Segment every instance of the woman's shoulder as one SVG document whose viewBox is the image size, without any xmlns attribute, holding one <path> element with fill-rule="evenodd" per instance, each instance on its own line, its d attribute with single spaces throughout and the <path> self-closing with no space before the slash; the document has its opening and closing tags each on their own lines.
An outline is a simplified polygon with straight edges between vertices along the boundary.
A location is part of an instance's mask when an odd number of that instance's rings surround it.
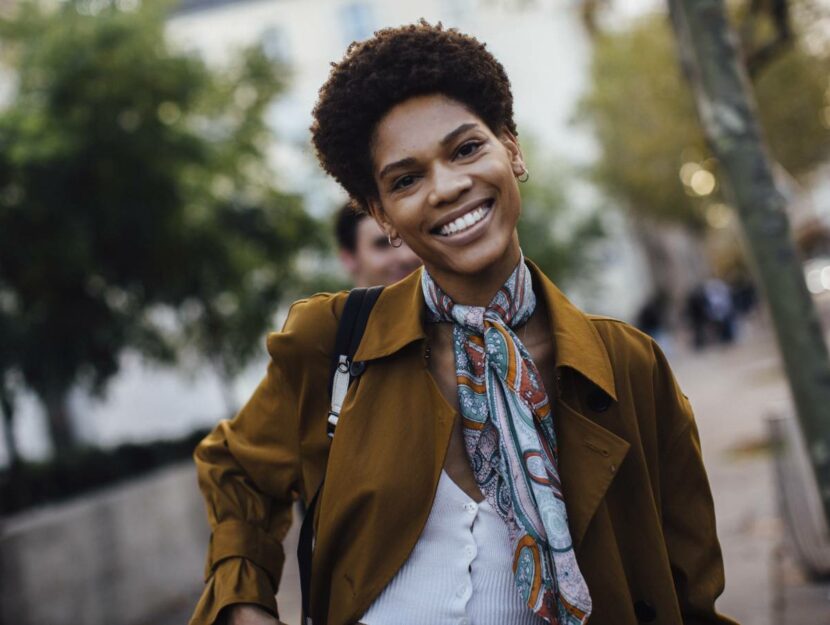
<svg viewBox="0 0 830 625">
<path fill-rule="evenodd" d="M 602 340 L 613 364 L 619 361 L 624 361 L 633 365 L 647 365 L 652 366 L 656 360 L 659 347 L 652 337 L 626 322 L 609 316 L 590 314 L 585 315 Z"/>
<path fill-rule="evenodd" d="M 670 363 L 659 343 L 654 338 L 626 322 L 611 317 L 596 315 L 587 315 L 603 342 L 616 377 L 622 375 L 633 382 L 670 388 L 673 394 L 679 391 Z"/>
<path fill-rule="evenodd" d="M 588 315 L 591 322 L 604 342 L 614 374 L 615 379 L 626 381 L 621 386 L 637 393 L 639 399 L 654 401 L 664 414 L 668 409 L 680 408 L 683 415 L 680 420 L 684 423 L 691 422 L 691 409 L 686 396 L 679 385 L 667 357 L 657 341 L 649 335 L 627 323 L 610 317 Z"/>
<path fill-rule="evenodd" d="M 270 333 L 267 338 L 267 350 L 275 362 L 299 363 L 308 359 L 322 358 L 329 359 L 334 343 L 338 324 L 349 291 L 342 291 L 334 293 L 320 293 L 295 301 L 290 307 L 281 331 Z"/>
</svg>

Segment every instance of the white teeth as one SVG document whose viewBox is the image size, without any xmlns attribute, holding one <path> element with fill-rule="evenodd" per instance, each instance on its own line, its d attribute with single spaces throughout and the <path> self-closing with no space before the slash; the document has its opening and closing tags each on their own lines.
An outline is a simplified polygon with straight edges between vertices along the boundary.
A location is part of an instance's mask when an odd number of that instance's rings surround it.
<svg viewBox="0 0 830 625">
<path fill-rule="evenodd" d="M 489 203 L 467 213 L 444 225 L 440 230 L 440 234 L 447 236 L 468 228 L 474 225 L 483 219 L 487 214 L 491 208 Z"/>
</svg>

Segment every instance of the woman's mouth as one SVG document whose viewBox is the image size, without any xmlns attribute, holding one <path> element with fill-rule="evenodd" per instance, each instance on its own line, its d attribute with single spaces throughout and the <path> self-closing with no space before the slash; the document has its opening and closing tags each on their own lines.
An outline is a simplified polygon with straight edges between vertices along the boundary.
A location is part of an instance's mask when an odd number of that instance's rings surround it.
<svg viewBox="0 0 830 625">
<path fill-rule="evenodd" d="M 463 233 L 485 219 L 492 209 L 494 201 L 489 199 L 476 208 L 460 216 L 454 220 L 442 226 L 436 230 L 436 233 L 442 236 L 449 237 Z"/>
</svg>

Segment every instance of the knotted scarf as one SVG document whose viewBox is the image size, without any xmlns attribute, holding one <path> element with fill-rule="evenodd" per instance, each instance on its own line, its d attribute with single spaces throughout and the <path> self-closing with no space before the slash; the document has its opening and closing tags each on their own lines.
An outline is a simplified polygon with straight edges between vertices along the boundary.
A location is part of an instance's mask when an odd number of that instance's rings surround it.
<svg viewBox="0 0 830 625">
<path fill-rule="evenodd" d="M 428 322 L 452 322 L 458 394 L 466 450 L 478 485 L 488 502 L 507 524 L 513 551 L 514 578 L 521 596 L 533 612 L 554 625 L 583 625 L 590 615 L 592 604 L 587 586 L 578 567 L 570 535 L 557 464 L 558 453 L 551 406 L 539 373 L 526 348 L 513 330 L 530 319 L 536 304 L 530 271 L 522 258 L 517 267 L 486 308 L 455 304 L 424 269 L 422 279 Z"/>
</svg>

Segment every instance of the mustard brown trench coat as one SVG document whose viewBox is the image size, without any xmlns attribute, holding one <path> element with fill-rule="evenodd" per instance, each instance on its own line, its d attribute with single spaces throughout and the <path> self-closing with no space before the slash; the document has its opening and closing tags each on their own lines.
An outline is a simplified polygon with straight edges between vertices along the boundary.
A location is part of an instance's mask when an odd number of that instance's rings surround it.
<svg viewBox="0 0 830 625">
<path fill-rule="evenodd" d="M 326 475 L 318 510 L 310 611 L 316 625 L 348 625 L 358 620 L 406 560 L 428 518 L 456 414 L 442 396 L 425 365 L 424 303 L 419 272 L 384 290 L 371 314 L 356 360 L 369 362 L 366 370 L 349 389 L 332 444 L 326 434 L 330 353 L 346 293 L 317 295 L 294 303 L 282 331 L 269 335 L 267 345 L 271 358 L 265 378 L 235 419 L 221 422 L 199 445 L 194 455 L 212 529 L 205 574 L 206 586 L 190 625 L 210 625 L 224 605 L 240 602 L 257 603 L 276 614 L 275 596 L 284 560 L 281 542 L 291 525 L 291 507 L 297 493 L 308 502 Z M 557 389 L 553 404 L 559 451 L 559 466 L 575 553 L 594 602 L 589 625 L 635 625 L 646 621 L 666 625 L 722 625 L 734 622 L 716 613 L 714 603 L 725 585 L 712 501 L 692 412 L 662 353 L 650 338 L 620 321 L 583 314 L 530 262 L 536 294 L 549 311 L 556 350 Z"/>
</svg>

